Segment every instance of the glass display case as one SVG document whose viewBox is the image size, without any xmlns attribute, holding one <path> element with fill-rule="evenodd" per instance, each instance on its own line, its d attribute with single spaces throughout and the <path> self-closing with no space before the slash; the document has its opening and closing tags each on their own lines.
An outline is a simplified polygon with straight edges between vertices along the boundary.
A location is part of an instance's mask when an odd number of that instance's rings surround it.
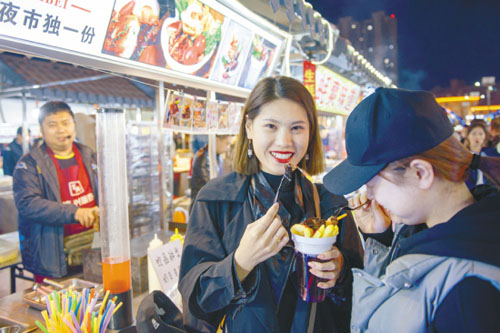
<svg viewBox="0 0 500 333">
<path fill-rule="evenodd" d="M 129 199 L 129 206 L 130 229 L 132 238 L 160 230 L 161 226 L 161 220 L 160 213 L 161 209 L 160 184 L 160 167 L 158 137 L 158 133 L 157 126 L 152 122 L 129 122 L 127 125 L 127 168 Z"/>
</svg>

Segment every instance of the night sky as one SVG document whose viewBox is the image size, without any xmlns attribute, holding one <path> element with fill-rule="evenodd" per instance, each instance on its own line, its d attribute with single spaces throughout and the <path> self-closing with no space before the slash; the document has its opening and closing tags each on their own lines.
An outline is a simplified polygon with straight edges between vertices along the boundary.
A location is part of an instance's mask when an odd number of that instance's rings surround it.
<svg viewBox="0 0 500 333">
<path fill-rule="evenodd" d="M 327 20 L 336 24 L 339 17 L 352 16 L 354 20 L 361 21 L 370 18 L 371 12 L 382 10 L 388 15 L 395 14 L 398 21 L 399 75 L 399 87 L 410 89 L 424 89 L 429 90 L 437 86 L 448 87 L 450 79 L 456 78 L 465 80 L 466 84 L 472 84 L 483 76 L 495 76 L 497 84 L 500 80 L 500 0 L 325 0 L 306 0 Z"/>
</svg>

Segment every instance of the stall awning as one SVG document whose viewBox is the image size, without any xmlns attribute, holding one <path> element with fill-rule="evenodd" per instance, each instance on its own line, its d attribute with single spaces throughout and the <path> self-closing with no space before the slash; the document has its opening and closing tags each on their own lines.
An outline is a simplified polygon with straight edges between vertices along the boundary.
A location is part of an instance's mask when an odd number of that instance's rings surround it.
<svg viewBox="0 0 500 333">
<path fill-rule="evenodd" d="M 94 78 L 105 73 L 75 65 L 36 58 L 29 58 L 25 56 L 11 53 L 1 53 L 0 58 L 0 66 L 3 89 L 9 89 L 21 86 L 41 85 L 53 82 L 70 81 L 81 78 L 82 82 L 61 84 L 37 89 L 29 89 L 28 96 L 44 100 L 57 99 L 75 103 L 86 103 L 97 104 L 101 106 L 143 107 L 154 108 L 154 90 L 135 80 L 118 76 L 105 76 L 101 79 L 85 81 L 85 78 Z"/>
</svg>

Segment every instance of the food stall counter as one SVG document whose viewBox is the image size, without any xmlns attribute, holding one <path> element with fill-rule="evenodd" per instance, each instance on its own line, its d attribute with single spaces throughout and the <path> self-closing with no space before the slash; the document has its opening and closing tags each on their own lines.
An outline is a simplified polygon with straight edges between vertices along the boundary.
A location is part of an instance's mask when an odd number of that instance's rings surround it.
<svg viewBox="0 0 500 333">
<path fill-rule="evenodd" d="M 35 324 L 36 320 L 44 321 L 40 311 L 32 308 L 28 304 L 23 301 L 23 297 L 24 291 L 19 292 L 0 298 L 0 320 L 1 326 L 18 325 L 22 328 L 21 332 L 41 331 Z"/>
</svg>

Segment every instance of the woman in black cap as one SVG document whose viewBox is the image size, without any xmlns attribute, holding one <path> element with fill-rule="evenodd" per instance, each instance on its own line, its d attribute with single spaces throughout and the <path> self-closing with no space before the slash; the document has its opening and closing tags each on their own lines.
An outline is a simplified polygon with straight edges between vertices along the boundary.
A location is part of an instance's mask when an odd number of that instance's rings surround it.
<svg viewBox="0 0 500 333">
<path fill-rule="evenodd" d="M 498 189 L 483 187 L 470 192 L 465 183 L 471 169 L 479 169 L 498 187 L 500 180 L 500 158 L 475 156 L 456 140 L 445 112 L 439 107 L 433 95 L 427 92 L 381 88 L 360 103 L 349 116 L 346 126 L 347 159 L 329 173 L 324 180 L 327 189 L 336 194 L 348 194 L 366 184 L 367 191 L 354 197 L 351 204 L 356 205 L 367 203 L 355 213 L 356 222 L 366 237 L 364 270 L 354 269 L 352 332 L 376 332 L 489 332 L 498 331 L 500 300 L 500 197 Z"/>
<path fill-rule="evenodd" d="M 201 323 L 208 323 L 206 330 L 213 331 L 225 316 L 225 330 L 229 332 L 349 332 L 350 299 L 352 284 L 351 266 L 361 266 L 362 250 L 356 227 L 350 216 L 339 223 L 340 230 L 335 247 L 319 255 L 325 261 L 309 269 L 313 275 L 326 279 L 317 286 L 328 290 L 327 299 L 316 306 L 303 302 L 298 293 L 294 268 L 295 254 L 290 238 L 290 226 L 318 214 L 325 219 L 337 213 L 347 202 L 343 197 L 330 194 L 322 185 L 315 185 L 298 170 L 291 173 L 290 180 L 284 182 L 277 196 L 277 190 L 288 163 L 297 165 L 311 174 L 320 173 L 324 167 L 322 147 L 318 129 L 317 114 L 312 96 L 300 82 L 287 76 L 262 79 L 252 91 L 243 110 L 243 119 L 236 145 L 233 168 L 236 172 L 211 180 L 200 191 L 194 203 L 185 239 L 180 272 L 179 289 L 183 297 L 185 324 L 188 328 L 202 330 Z M 274 202 L 277 197 L 279 205 Z"/>
</svg>

